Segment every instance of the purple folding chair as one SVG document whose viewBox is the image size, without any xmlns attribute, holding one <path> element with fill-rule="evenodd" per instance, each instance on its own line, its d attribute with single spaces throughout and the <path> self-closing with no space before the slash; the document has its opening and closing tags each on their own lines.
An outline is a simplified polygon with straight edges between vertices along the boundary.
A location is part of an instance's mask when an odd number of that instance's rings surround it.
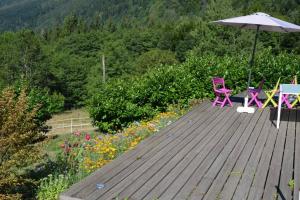
<svg viewBox="0 0 300 200">
<path fill-rule="evenodd" d="M 224 78 L 220 78 L 216 77 L 212 79 L 214 92 L 216 96 L 216 98 L 213 103 L 212 106 L 214 106 L 218 103 L 221 104 L 221 107 L 224 107 L 227 101 L 229 103 L 231 107 L 233 106 L 231 101 L 229 97 L 230 97 L 232 90 L 230 90 L 225 87 L 225 83 Z"/>
<path fill-rule="evenodd" d="M 262 88 L 265 81 L 263 79 L 260 83 L 258 88 L 257 89 L 255 88 L 248 88 L 248 94 L 249 94 L 251 98 L 249 102 L 248 101 L 248 105 L 249 107 L 252 103 L 256 103 L 256 105 L 260 108 L 262 108 L 263 104 L 262 103 L 258 98 L 259 93 L 262 91 Z"/>
</svg>

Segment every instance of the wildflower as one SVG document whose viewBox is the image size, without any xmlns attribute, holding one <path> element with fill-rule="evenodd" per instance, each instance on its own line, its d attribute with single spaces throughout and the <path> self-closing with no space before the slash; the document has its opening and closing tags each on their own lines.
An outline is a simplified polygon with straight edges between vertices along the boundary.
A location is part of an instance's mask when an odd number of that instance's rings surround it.
<svg viewBox="0 0 300 200">
<path fill-rule="evenodd" d="M 81 134 L 82 133 L 78 130 L 73 133 L 75 136 L 80 136 Z"/>
<path fill-rule="evenodd" d="M 85 140 L 88 141 L 90 141 L 91 137 L 90 134 L 86 134 L 85 136 Z"/>
<path fill-rule="evenodd" d="M 79 146 L 79 142 L 78 144 L 77 142 L 72 145 L 74 147 L 78 147 Z"/>
</svg>

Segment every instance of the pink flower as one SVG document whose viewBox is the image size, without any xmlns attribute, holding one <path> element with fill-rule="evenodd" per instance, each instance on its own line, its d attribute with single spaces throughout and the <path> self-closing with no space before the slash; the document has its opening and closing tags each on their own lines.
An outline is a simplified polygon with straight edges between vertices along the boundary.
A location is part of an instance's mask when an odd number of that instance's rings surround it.
<svg viewBox="0 0 300 200">
<path fill-rule="evenodd" d="M 80 136 L 81 134 L 81 132 L 77 130 L 77 132 L 76 130 L 73 134 L 76 136 Z"/>
<path fill-rule="evenodd" d="M 86 134 L 85 136 L 85 140 L 88 141 L 92 138 L 91 137 L 90 134 Z"/>
</svg>

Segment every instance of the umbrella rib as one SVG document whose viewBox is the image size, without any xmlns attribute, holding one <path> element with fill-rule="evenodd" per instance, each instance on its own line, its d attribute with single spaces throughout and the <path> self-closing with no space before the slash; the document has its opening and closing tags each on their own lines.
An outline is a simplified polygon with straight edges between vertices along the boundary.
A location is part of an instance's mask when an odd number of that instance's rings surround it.
<svg viewBox="0 0 300 200">
<path fill-rule="evenodd" d="M 285 33 L 289 33 L 288 32 L 285 28 L 281 27 L 280 27 Z"/>
<path fill-rule="evenodd" d="M 240 28 L 244 28 L 249 24 L 242 24 L 244 25 L 240 26 Z"/>
</svg>

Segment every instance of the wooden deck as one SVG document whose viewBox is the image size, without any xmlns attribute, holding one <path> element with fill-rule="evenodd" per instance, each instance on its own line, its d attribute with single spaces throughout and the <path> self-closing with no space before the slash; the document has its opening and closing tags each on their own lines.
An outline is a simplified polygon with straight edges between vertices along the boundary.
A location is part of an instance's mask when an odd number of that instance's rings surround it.
<svg viewBox="0 0 300 200">
<path fill-rule="evenodd" d="M 60 200 L 82 199 L 97 200 L 122 199 L 135 200 L 169 200 L 173 199 L 210 200 L 227 200 L 260 199 L 267 200 L 280 199 L 284 200 L 299 199 L 298 194 L 300 175 L 300 122 L 300 111 L 292 110 L 286 110 L 282 112 L 282 119 L 279 131 L 275 126 L 276 110 L 265 109 L 256 111 L 255 114 L 241 114 L 236 112 L 236 106 L 232 108 L 212 108 L 210 102 L 204 102 L 177 121 L 155 135 L 142 142 L 137 148 L 126 153 L 80 182 L 74 185 L 67 191 L 60 196 Z M 290 180 L 295 180 L 295 190 L 289 186 Z M 100 183 L 104 184 L 104 188 L 99 189 L 95 186 Z"/>
</svg>

